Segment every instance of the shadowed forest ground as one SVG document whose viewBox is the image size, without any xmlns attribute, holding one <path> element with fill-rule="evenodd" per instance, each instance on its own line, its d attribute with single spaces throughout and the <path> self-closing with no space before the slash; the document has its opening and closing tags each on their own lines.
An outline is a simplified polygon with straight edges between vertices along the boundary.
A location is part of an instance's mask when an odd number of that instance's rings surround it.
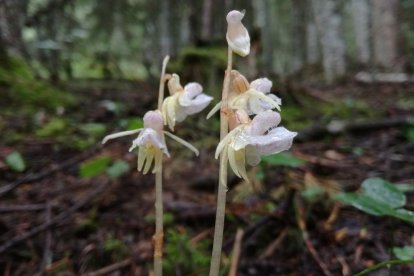
<svg viewBox="0 0 414 276">
<path fill-rule="evenodd" d="M 244 230 L 239 261 L 239 275 L 350 275 L 382 261 L 394 259 L 392 248 L 414 243 L 412 224 L 394 218 L 368 215 L 352 207 L 341 205 L 330 195 L 337 191 L 356 191 L 367 177 L 381 177 L 395 183 L 414 184 L 414 141 L 412 120 L 414 116 L 413 85 L 362 85 L 349 80 L 332 87 L 314 87 L 288 83 L 276 88 L 283 100 L 282 125 L 300 133 L 289 154 L 285 154 L 280 166 L 268 161 L 250 171 L 251 183 L 244 183 L 234 176 L 230 177 L 224 245 L 223 267 L 228 271 L 237 228 Z M 0 275 L 82 275 L 147 275 L 152 265 L 152 237 L 154 230 L 154 177 L 136 172 L 136 153 L 128 153 L 131 138 L 123 138 L 101 146 L 99 141 L 105 134 L 122 130 L 141 121 L 133 121 L 155 106 L 156 87 L 143 83 L 106 83 L 102 85 L 92 84 L 72 85 L 66 88 L 74 92 L 77 103 L 68 107 L 61 115 L 52 116 L 47 112 L 17 110 L 4 102 L 0 104 L 2 110 L 1 129 L 6 144 L 0 145 L 0 161 L 13 151 L 19 151 L 26 161 L 26 169 L 23 173 L 12 172 L 4 162 L 0 162 L 1 187 L 0 226 Z M 207 275 L 215 214 L 215 193 L 218 180 L 218 161 L 213 158 L 219 134 L 218 119 L 205 120 L 203 115 L 190 118 L 178 126 L 175 133 L 195 145 L 201 151 L 198 158 L 174 142 L 168 144 L 172 156 L 164 162 L 165 241 L 165 275 Z M 120 159 L 130 165 L 118 175 L 100 170 L 96 176 L 82 176 L 82 169 L 88 161 L 105 157 L 111 165 Z M 405 265 L 377 271 L 378 275 L 414 275 L 414 265 Z M 413 210 L 413 192 L 408 192 L 406 209 Z M 346 122 L 344 131 L 331 133 L 338 122 Z M 318 193 L 313 193 L 310 187 L 318 187 Z M 122 108 L 113 103 L 123 103 Z"/>
</svg>

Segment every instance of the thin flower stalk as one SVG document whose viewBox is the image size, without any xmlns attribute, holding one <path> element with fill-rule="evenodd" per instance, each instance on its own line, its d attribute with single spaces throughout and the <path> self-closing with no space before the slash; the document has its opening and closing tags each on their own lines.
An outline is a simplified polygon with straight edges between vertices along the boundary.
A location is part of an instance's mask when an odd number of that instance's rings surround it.
<svg viewBox="0 0 414 276">
<path fill-rule="evenodd" d="M 224 228 L 227 187 L 227 157 L 225 153 L 220 156 L 219 185 L 218 184 L 217 204 L 215 225 L 212 255 L 210 267 L 210 276 L 218 276 L 220 267 L 222 245 Z M 225 77 L 223 82 L 222 99 L 220 118 L 220 141 L 226 137 L 228 133 L 229 116 L 228 105 L 228 96 L 230 84 L 230 76 L 232 68 L 232 49 L 228 46 L 228 51 L 227 68 L 225 73 Z"/>
<path fill-rule="evenodd" d="M 233 10 L 228 13 L 226 18 L 228 25 L 226 36 L 228 44 L 228 51 L 227 66 L 223 83 L 222 98 L 220 111 L 220 141 L 224 139 L 227 136 L 229 128 L 229 118 L 230 114 L 229 105 L 229 95 L 231 78 L 232 64 L 232 53 L 234 52 L 244 57 L 250 53 L 250 38 L 247 30 L 241 22 L 241 21 L 244 16 L 244 12 Z M 225 216 L 227 185 L 227 152 L 223 152 L 220 156 L 219 185 L 218 186 L 217 205 L 215 227 L 211 262 L 210 267 L 210 276 L 219 276 L 221 256 L 223 236 Z"/>
<path fill-rule="evenodd" d="M 163 208 L 162 185 L 162 161 L 159 165 L 159 169 L 155 174 L 155 218 L 155 233 L 153 237 L 154 247 L 154 272 L 155 276 L 162 276 L 162 267 L 163 245 L 164 232 L 163 229 Z M 159 88 L 158 104 L 157 106 L 159 111 L 160 109 L 161 111 L 164 97 L 164 89 L 166 80 L 165 75 L 166 67 L 169 60 L 169 56 L 166 56 L 163 61 L 161 74 Z"/>
</svg>

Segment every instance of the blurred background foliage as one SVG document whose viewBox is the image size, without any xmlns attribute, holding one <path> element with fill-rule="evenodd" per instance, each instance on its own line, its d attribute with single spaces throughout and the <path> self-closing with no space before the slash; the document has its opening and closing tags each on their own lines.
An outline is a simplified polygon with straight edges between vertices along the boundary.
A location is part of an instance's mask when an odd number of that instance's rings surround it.
<svg viewBox="0 0 414 276">
<path fill-rule="evenodd" d="M 230 9 L 246 9 L 247 13 L 244 21 L 250 31 L 252 39 L 252 52 L 248 59 L 239 65 L 250 76 L 264 73 L 283 78 L 295 77 L 324 79 L 330 82 L 350 72 L 361 70 L 411 71 L 413 67 L 414 21 L 411 15 L 414 11 L 414 2 L 410 0 L 380 0 L 376 1 L 362 0 L 339 1 L 327 0 L 286 1 L 208 0 L 199 1 L 177 0 L 166 1 L 158 0 L 2 0 L 0 5 L 3 15 L 1 21 L 1 45 L 4 61 L 4 52 L 17 54 L 26 61 L 37 77 L 53 80 L 90 79 L 116 79 L 143 80 L 156 76 L 163 56 L 169 53 L 173 57 L 175 69 L 184 71 L 197 79 L 220 82 L 216 75 L 223 68 L 225 57 L 222 50 L 225 45 L 224 34 L 226 26 L 225 15 Z"/>
</svg>

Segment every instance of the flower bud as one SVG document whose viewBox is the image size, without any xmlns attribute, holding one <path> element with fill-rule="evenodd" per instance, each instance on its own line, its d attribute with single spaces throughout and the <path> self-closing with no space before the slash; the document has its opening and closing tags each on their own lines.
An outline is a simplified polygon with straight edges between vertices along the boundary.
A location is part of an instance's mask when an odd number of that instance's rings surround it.
<svg viewBox="0 0 414 276">
<path fill-rule="evenodd" d="M 248 55 L 250 52 L 250 39 L 249 34 L 247 30 L 241 22 L 241 21 L 244 16 L 245 12 L 243 10 L 242 12 L 235 10 L 229 12 L 226 18 L 228 25 L 226 37 L 228 44 L 232 51 L 238 54 L 243 57 Z"/>
<path fill-rule="evenodd" d="M 163 126 L 164 124 L 162 115 L 160 111 L 156 110 L 157 111 L 149 111 L 144 115 L 143 120 L 144 124 L 144 128 L 151 128 L 157 131 L 161 131 L 163 130 Z"/>
</svg>

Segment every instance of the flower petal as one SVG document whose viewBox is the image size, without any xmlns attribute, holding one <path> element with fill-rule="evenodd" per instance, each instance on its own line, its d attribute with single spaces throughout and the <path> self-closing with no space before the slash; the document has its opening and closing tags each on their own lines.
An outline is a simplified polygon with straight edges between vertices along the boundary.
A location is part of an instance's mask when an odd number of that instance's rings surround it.
<svg viewBox="0 0 414 276">
<path fill-rule="evenodd" d="M 259 164 L 261 160 L 261 156 L 260 155 L 253 146 L 248 145 L 246 148 L 246 161 L 249 165 L 254 166 L 258 165 Z"/>
<path fill-rule="evenodd" d="M 212 117 L 216 112 L 220 110 L 221 106 L 221 101 L 217 103 L 213 108 L 207 115 L 206 118 L 208 119 Z"/>
<path fill-rule="evenodd" d="M 164 131 L 165 134 L 174 140 L 188 148 L 195 153 L 196 157 L 197 156 L 199 155 L 199 151 L 192 145 L 179 137 L 174 135 L 171 133 L 167 131 Z"/>
<path fill-rule="evenodd" d="M 253 136 L 262 135 L 264 135 L 266 131 L 277 126 L 280 122 L 281 118 L 279 113 L 274 111 L 269 110 L 261 113 L 260 113 L 254 117 L 248 129 L 247 128 L 247 133 Z"/>
<path fill-rule="evenodd" d="M 125 136 L 136 134 L 143 130 L 144 129 L 140 128 L 138 129 L 132 130 L 120 132 L 108 135 L 103 138 L 102 143 L 103 144 L 104 144 L 108 141 L 113 139 Z"/>
<path fill-rule="evenodd" d="M 184 94 L 190 99 L 192 99 L 198 95 L 202 93 L 203 89 L 201 85 L 199 83 L 195 82 L 192 82 L 185 85 L 184 90 Z"/>
<path fill-rule="evenodd" d="M 243 57 L 248 55 L 250 51 L 250 39 L 249 34 L 247 30 L 241 22 L 242 18 L 244 17 L 244 13 L 234 10 L 229 12 L 226 18 L 228 25 L 226 37 L 228 44 L 232 51 L 238 54 Z"/>
<path fill-rule="evenodd" d="M 169 156 L 169 153 L 162 134 L 159 133 L 153 129 L 149 128 L 145 128 L 139 135 L 132 143 L 132 145 L 129 150 L 130 152 L 136 147 L 144 147 L 148 144 L 150 144 L 162 151 L 162 152 L 168 156 Z"/>
<path fill-rule="evenodd" d="M 163 117 L 161 112 L 157 110 L 155 111 L 149 111 L 144 115 L 143 120 L 144 124 L 144 128 L 151 128 L 157 131 L 161 131 L 163 129 L 164 123 Z"/>
<path fill-rule="evenodd" d="M 257 136 L 252 136 L 250 139 L 250 144 L 256 151 L 257 155 L 269 155 L 279 153 L 283 151 L 288 150 L 291 146 L 294 138 L 297 134 L 296 132 L 292 132 L 283 127 L 277 127 L 269 132 L 267 135 Z"/>
<path fill-rule="evenodd" d="M 191 101 L 191 103 L 185 106 L 181 106 L 181 108 L 187 115 L 191 115 L 199 112 L 203 110 L 213 99 L 213 97 L 204 94 L 200 94 Z"/>
<path fill-rule="evenodd" d="M 173 73 L 167 84 L 170 95 L 174 95 L 175 93 L 183 91 L 183 88 L 180 83 L 180 79 L 178 75 Z"/>
<path fill-rule="evenodd" d="M 266 94 L 270 92 L 272 85 L 272 81 L 271 81 L 267 78 L 260 78 L 255 80 L 250 83 L 250 87 L 258 91 L 262 92 Z"/>
</svg>

